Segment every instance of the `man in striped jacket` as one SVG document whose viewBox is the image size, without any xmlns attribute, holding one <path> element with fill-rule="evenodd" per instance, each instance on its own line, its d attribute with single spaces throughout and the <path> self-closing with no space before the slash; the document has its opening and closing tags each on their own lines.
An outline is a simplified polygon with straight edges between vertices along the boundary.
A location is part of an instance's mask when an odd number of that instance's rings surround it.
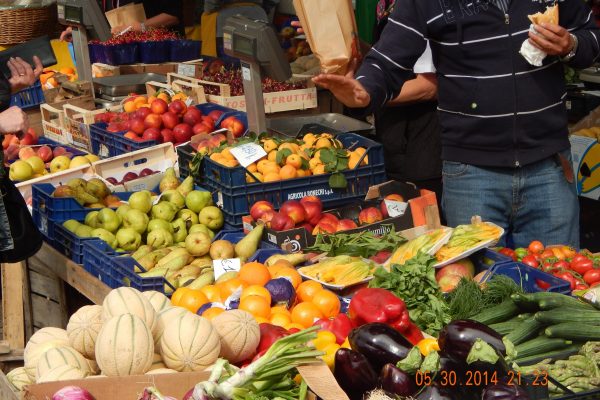
<svg viewBox="0 0 600 400">
<path fill-rule="evenodd" d="M 589 67 L 600 55 L 600 33 L 589 8 L 582 0 L 559 0 L 559 24 L 535 25 L 535 33 L 530 32 L 529 14 L 546 11 L 556 0 L 398 0 L 380 40 L 366 56 L 355 78 L 348 76 L 320 75 L 313 80 L 332 91 L 337 98 L 349 107 L 364 108 L 365 114 L 381 107 L 397 96 L 429 39 L 438 80 L 438 111 L 442 132 L 442 150 L 444 189 L 443 204 L 448 223 L 452 226 L 469 222 L 473 214 L 503 226 L 514 246 L 524 246 L 536 238 L 550 244 L 562 243 L 579 246 L 578 204 L 570 158 L 566 110 L 564 100 L 566 95 L 563 64 L 578 68 Z M 541 67 L 532 67 L 518 52 L 525 39 L 548 54 Z"/>
</svg>

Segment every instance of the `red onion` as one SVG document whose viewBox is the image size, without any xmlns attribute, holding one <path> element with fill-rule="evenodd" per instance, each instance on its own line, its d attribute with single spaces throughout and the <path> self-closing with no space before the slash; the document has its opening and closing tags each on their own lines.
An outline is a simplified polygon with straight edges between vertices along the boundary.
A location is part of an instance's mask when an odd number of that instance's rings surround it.
<svg viewBox="0 0 600 400">
<path fill-rule="evenodd" d="M 184 396 L 182 400 L 192 400 L 192 396 L 193 394 L 194 388 L 193 388 L 189 390 Z"/>
<path fill-rule="evenodd" d="M 75 386 L 66 386 L 58 391 L 52 396 L 52 400 L 95 400 L 93 396 L 86 390 L 82 388 Z"/>
</svg>

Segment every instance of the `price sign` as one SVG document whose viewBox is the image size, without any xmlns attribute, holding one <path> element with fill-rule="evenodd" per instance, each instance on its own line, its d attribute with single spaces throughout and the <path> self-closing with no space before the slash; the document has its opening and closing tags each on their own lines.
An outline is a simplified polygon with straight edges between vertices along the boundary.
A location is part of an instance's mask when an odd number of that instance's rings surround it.
<svg viewBox="0 0 600 400">
<path fill-rule="evenodd" d="M 243 167 L 246 167 L 254 162 L 268 155 L 266 152 L 260 145 L 253 143 L 247 143 L 230 149 L 231 153 Z"/>
<path fill-rule="evenodd" d="M 222 275 L 228 272 L 239 271 L 241 267 L 241 262 L 239 258 L 233 259 L 227 259 L 213 260 L 213 264 L 214 274 L 215 280 L 219 278 Z"/>
<path fill-rule="evenodd" d="M 193 65 L 184 64 L 180 64 L 179 63 L 177 72 L 179 75 L 183 75 L 191 77 L 195 77 L 195 66 Z"/>
<path fill-rule="evenodd" d="M 390 217 L 396 217 L 404 215 L 405 212 L 407 207 L 408 207 L 408 203 L 404 202 L 395 201 L 386 199 L 384 202 Z"/>
</svg>

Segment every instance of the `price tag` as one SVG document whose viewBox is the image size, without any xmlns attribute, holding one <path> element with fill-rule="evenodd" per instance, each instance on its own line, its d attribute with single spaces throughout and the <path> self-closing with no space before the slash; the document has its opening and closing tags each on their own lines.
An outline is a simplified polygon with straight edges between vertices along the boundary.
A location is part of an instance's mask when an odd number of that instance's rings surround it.
<svg viewBox="0 0 600 400">
<path fill-rule="evenodd" d="M 180 64 L 179 63 L 177 73 L 180 75 L 188 76 L 190 77 L 194 77 L 195 75 L 195 67 L 194 65 Z"/>
<path fill-rule="evenodd" d="M 268 156 L 266 152 L 260 145 L 253 143 L 248 143 L 230 149 L 231 153 L 244 168 L 256 161 L 262 158 Z"/>
<path fill-rule="evenodd" d="M 251 74 L 250 69 L 246 67 L 242 67 L 242 72 L 243 80 L 249 81 L 250 79 L 251 81 Z"/>
<path fill-rule="evenodd" d="M 187 99 L 185 101 L 186 106 L 189 107 L 191 106 L 194 100 L 192 97 L 187 97 Z"/>
<path fill-rule="evenodd" d="M 109 156 L 109 150 L 107 146 L 103 144 L 101 144 L 99 150 L 99 155 L 101 158 L 105 158 Z"/>
<path fill-rule="evenodd" d="M 241 262 L 239 258 L 233 259 L 227 259 L 213 260 L 214 278 L 217 279 L 222 275 L 228 272 L 239 271 L 241 267 Z"/>
<path fill-rule="evenodd" d="M 408 205 L 408 203 L 404 202 L 395 201 L 386 199 L 384 202 L 388 211 L 389 216 L 393 218 L 394 217 L 402 216 L 405 212 Z"/>
</svg>

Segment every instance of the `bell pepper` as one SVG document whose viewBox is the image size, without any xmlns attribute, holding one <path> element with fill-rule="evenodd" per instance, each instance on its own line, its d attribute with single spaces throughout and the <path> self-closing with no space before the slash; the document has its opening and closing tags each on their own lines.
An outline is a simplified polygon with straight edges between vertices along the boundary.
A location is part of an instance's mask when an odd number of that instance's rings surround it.
<svg viewBox="0 0 600 400">
<path fill-rule="evenodd" d="M 334 369 L 335 359 L 335 355 L 340 346 L 336 341 L 336 334 L 326 330 L 322 330 L 317 333 L 317 336 L 312 342 L 316 349 L 325 353 L 325 354 L 320 357 L 328 366 L 332 371 Z"/>
<path fill-rule="evenodd" d="M 350 332 L 354 327 L 352 322 L 349 317 L 345 314 L 340 314 L 334 318 L 325 318 L 317 320 L 314 325 L 319 325 L 323 329 L 331 332 L 335 335 L 337 344 L 342 345 Z"/>
<path fill-rule="evenodd" d="M 434 338 L 424 338 L 424 339 L 418 342 L 417 345 L 420 351 L 423 356 L 427 356 L 430 352 L 435 351 L 440 351 L 439 345 L 436 339 Z"/>
<path fill-rule="evenodd" d="M 281 327 L 274 325 L 266 323 L 262 323 L 259 325 L 260 329 L 260 340 L 257 349 L 257 353 L 263 353 L 270 348 L 273 343 L 279 339 L 286 336 L 290 334 L 287 330 Z"/>
<path fill-rule="evenodd" d="M 350 303 L 349 310 L 349 316 L 353 323 L 357 326 L 375 322 L 387 324 L 397 330 L 414 345 L 424 338 L 422 332 L 410 319 L 409 313 L 404 302 L 392 293 L 384 289 L 376 288 L 363 288 L 356 292 Z"/>
</svg>

